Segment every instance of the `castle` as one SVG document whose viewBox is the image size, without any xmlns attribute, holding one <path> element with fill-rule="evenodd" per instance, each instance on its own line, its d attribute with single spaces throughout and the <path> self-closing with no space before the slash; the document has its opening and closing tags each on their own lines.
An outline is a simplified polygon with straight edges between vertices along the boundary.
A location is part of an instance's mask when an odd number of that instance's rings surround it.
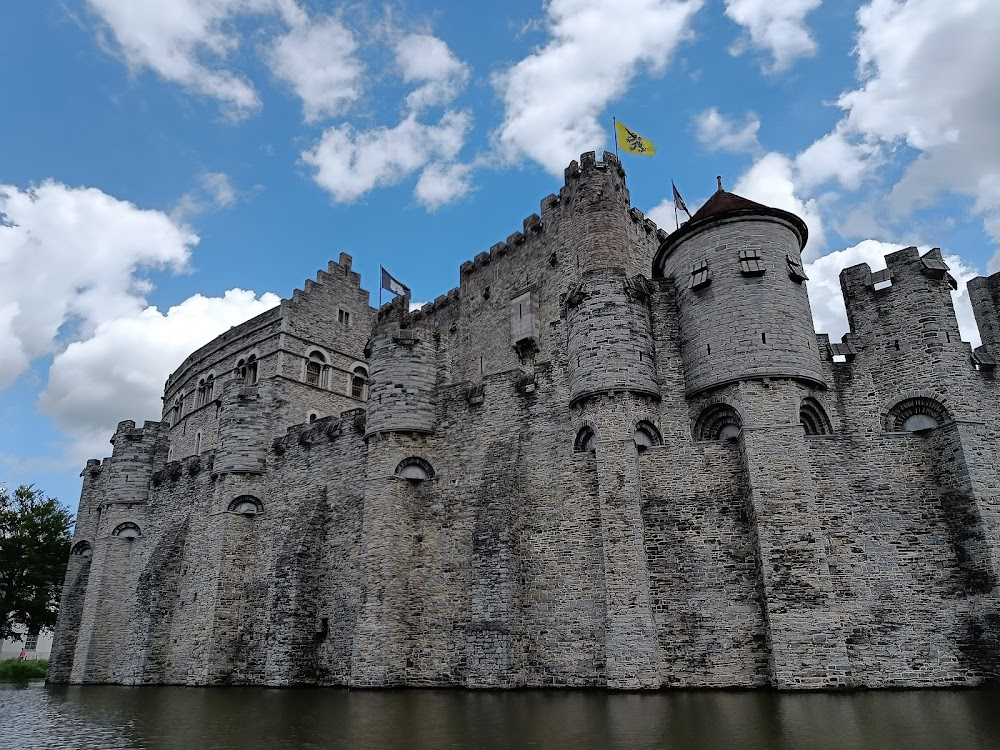
<svg viewBox="0 0 1000 750">
<path fill-rule="evenodd" d="M 1000 675 L 1000 472 L 996 456 L 1000 426 L 1000 273 L 968 284 L 984 345 L 974 350 L 961 340 L 950 295 L 954 284 L 939 250 L 889 254 L 885 271 L 857 265 L 840 274 L 851 330 L 840 343 L 814 331 L 801 254 L 808 232 L 800 217 L 718 190 L 687 223 L 669 235 L 631 206 L 624 173 L 615 155 L 587 153 L 566 168 L 565 185 L 514 233 L 460 268 L 460 287 L 411 313 L 405 296 L 374 310 L 346 254 L 280 304 L 193 352 L 166 381 L 162 422 L 119 423 L 111 457 L 87 462 L 48 679 L 71 683 L 518 687 L 585 686 L 632 689 L 774 686 L 783 689 L 975 685 Z"/>
</svg>

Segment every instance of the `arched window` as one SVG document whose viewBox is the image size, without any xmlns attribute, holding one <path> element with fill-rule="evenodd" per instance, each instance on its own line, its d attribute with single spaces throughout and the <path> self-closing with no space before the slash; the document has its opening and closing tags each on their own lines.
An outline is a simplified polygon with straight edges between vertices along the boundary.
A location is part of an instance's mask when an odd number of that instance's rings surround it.
<svg viewBox="0 0 1000 750">
<path fill-rule="evenodd" d="M 364 367 L 356 366 L 353 371 L 351 381 L 351 394 L 353 398 L 364 399 L 366 396 L 366 392 L 368 381 L 368 372 Z"/>
<path fill-rule="evenodd" d="M 73 545 L 71 549 L 71 555 L 75 556 L 88 557 L 92 556 L 92 546 L 89 542 L 82 540 Z"/>
<path fill-rule="evenodd" d="M 318 418 L 319 418 L 317 413 L 315 412 L 309 412 L 308 417 L 308 423 L 312 424 L 312 423 L 316 422 Z"/>
<path fill-rule="evenodd" d="M 819 401 L 811 397 L 804 398 L 800 407 L 800 422 L 804 427 L 806 435 L 827 435 L 833 432 L 831 423 Z"/>
<path fill-rule="evenodd" d="M 656 427 L 650 422 L 646 420 L 641 420 L 636 426 L 633 437 L 638 452 L 643 452 L 654 446 L 662 445 L 662 438 Z"/>
<path fill-rule="evenodd" d="M 947 410 L 942 403 L 935 399 L 927 396 L 918 396 L 904 399 L 890 408 L 885 418 L 884 429 L 889 432 L 911 432 L 918 433 L 931 430 L 950 420 Z"/>
<path fill-rule="evenodd" d="M 574 450 L 577 452 L 588 452 L 593 453 L 596 449 L 596 436 L 594 430 L 588 425 L 584 425 L 578 432 L 574 442 Z"/>
<path fill-rule="evenodd" d="M 201 455 L 202 441 L 202 433 L 200 430 L 196 433 L 195 440 L 195 446 L 194 455 Z"/>
<path fill-rule="evenodd" d="M 214 401 L 214 393 L 215 379 L 213 374 L 211 374 L 206 378 L 205 385 L 205 392 L 204 403 L 209 403 Z"/>
<path fill-rule="evenodd" d="M 228 507 L 228 511 L 246 516 L 251 516 L 259 514 L 263 511 L 263 505 L 259 499 L 251 495 L 241 495 L 232 500 Z"/>
<path fill-rule="evenodd" d="M 395 471 L 396 476 L 412 482 L 416 482 L 433 479 L 435 473 L 433 468 L 429 462 L 419 457 L 413 456 L 404 459 L 399 463 Z"/>
<path fill-rule="evenodd" d="M 204 405 L 205 401 L 205 392 L 206 382 L 204 378 L 200 379 L 196 393 L 195 404 L 195 408 L 198 408 Z"/>
<path fill-rule="evenodd" d="M 141 530 L 139 526 L 132 522 L 124 522 L 115 527 L 111 536 L 131 540 L 138 539 L 141 535 Z"/>
<path fill-rule="evenodd" d="M 237 364 L 237 375 L 244 381 L 245 385 L 253 385 L 257 383 L 258 369 L 257 356 L 252 354 L 244 360 L 240 359 Z"/>
<path fill-rule="evenodd" d="M 326 358 L 320 351 L 314 351 L 309 354 L 305 369 L 305 383 L 319 387 L 325 387 L 325 382 Z"/>
<path fill-rule="evenodd" d="M 183 410 L 183 394 L 181 394 L 175 398 L 174 404 L 171 410 L 169 421 L 172 427 L 180 422 Z"/>
<path fill-rule="evenodd" d="M 694 433 L 695 439 L 701 441 L 730 440 L 737 439 L 742 429 L 742 421 L 736 409 L 726 403 L 716 403 L 708 406 L 701 412 L 695 424 Z"/>
</svg>

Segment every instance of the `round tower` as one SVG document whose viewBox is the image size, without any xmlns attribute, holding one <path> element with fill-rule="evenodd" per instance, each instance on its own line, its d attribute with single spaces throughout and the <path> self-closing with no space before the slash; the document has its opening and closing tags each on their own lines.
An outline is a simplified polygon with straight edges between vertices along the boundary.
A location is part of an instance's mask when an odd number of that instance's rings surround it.
<svg viewBox="0 0 1000 750">
<path fill-rule="evenodd" d="M 436 379 L 436 347 L 432 331 L 414 322 L 405 328 L 397 321 L 388 321 L 375 325 L 370 344 L 370 369 L 369 392 L 366 417 L 366 437 L 382 432 L 406 432 L 433 433 L 435 422 L 434 392 Z"/>
<path fill-rule="evenodd" d="M 653 278 L 673 278 L 680 317 L 682 353 L 688 397 L 733 382 L 766 378 L 786 378 L 824 387 L 801 257 L 809 232 L 802 219 L 784 210 L 768 207 L 723 190 L 720 182 L 719 189 L 691 219 L 662 242 L 653 262 Z"/>
<path fill-rule="evenodd" d="M 629 259 L 628 228 L 629 194 L 625 184 L 625 174 L 615 156 L 606 151 L 600 163 L 592 152 L 582 155 L 579 166 L 574 162 L 566 171 L 566 189 L 561 197 L 571 215 L 564 222 L 577 256 L 577 282 L 567 294 L 568 372 L 572 402 L 576 403 L 590 396 L 611 392 L 634 392 L 658 398 L 648 300 L 648 289 L 644 279 L 628 276 Z"/>
</svg>

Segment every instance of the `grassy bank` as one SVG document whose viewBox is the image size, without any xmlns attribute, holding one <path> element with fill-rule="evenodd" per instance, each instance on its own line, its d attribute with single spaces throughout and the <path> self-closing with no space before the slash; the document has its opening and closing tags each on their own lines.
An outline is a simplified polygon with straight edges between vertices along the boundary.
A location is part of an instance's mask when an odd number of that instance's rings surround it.
<svg viewBox="0 0 1000 750">
<path fill-rule="evenodd" d="M 48 667 L 48 661 L 42 660 L 21 661 L 18 659 L 7 659 L 0 661 L 0 681 L 20 681 L 34 679 L 44 679 L 46 675 Z"/>
</svg>

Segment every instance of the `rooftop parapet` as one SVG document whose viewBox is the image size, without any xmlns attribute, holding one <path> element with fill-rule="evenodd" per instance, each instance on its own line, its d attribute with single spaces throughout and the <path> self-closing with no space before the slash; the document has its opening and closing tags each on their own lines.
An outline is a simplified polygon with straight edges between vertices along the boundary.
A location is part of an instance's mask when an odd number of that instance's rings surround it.
<svg viewBox="0 0 1000 750">
<path fill-rule="evenodd" d="M 931 352 L 962 343 L 951 293 L 957 284 L 951 275 L 939 248 L 933 248 L 921 256 L 917 247 L 912 246 L 886 255 L 886 268 L 875 272 L 865 263 L 845 268 L 839 275 L 851 332 L 861 339 L 890 347 L 892 352 Z"/>
</svg>

